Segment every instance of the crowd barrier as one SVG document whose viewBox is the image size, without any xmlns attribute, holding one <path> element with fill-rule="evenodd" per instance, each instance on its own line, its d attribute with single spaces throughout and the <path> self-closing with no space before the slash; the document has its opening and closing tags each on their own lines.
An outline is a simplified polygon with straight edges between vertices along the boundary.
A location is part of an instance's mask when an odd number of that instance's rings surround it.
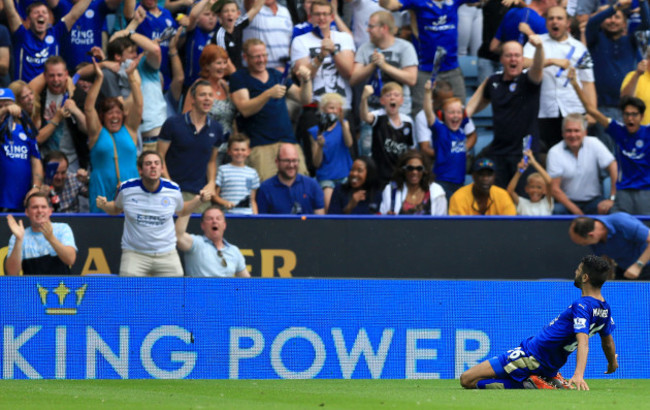
<svg viewBox="0 0 650 410">
<path fill-rule="evenodd" d="M 525 338 L 538 332 L 581 294 L 571 281 L 480 281 L 420 280 L 278 279 L 131 278 L 85 276 L 77 277 L 0 277 L 2 343 L 0 347 L 3 379 L 104 379 L 177 378 L 216 379 L 388 378 L 392 379 L 457 378 L 467 367 L 517 346 Z M 621 368 L 612 376 L 603 376 L 607 364 L 597 336 L 591 338 L 586 378 L 649 378 L 650 336 L 650 283 L 607 282 L 602 292 L 609 302 L 616 325 L 614 335 Z M 575 353 L 562 371 L 570 378 L 575 367 Z"/>
<path fill-rule="evenodd" d="M 528 218 L 474 217 L 419 218 L 415 217 L 305 217 L 278 216 L 238 217 L 228 217 L 227 239 L 241 248 L 252 276 L 271 277 L 415 278 L 480 279 L 515 279 L 570 278 L 580 258 L 589 252 L 588 248 L 578 246 L 569 241 L 568 232 L 571 217 Z M 119 272 L 120 242 L 123 226 L 123 217 L 97 216 L 54 216 L 53 220 L 69 223 L 74 231 L 79 252 L 72 271 L 76 274 L 113 273 Z M 0 260 L 5 261 L 10 231 L 0 216 Z M 199 218 L 195 217 L 190 220 L 189 232 L 200 233 Z"/>
</svg>

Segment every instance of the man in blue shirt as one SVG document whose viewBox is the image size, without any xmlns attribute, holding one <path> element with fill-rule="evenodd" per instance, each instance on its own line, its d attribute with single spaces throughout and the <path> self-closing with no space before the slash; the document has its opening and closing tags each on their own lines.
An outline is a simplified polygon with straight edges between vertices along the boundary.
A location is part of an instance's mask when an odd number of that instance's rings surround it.
<svg viewBox="0 0 650 410">
<path fill-rule="evenodd" d="M 24 129 L 20 122 L 21 114 L 21 108 L 15 104 L 15 98 L 11 89 L 0 89 L 0 211 L 4 212 L 11 211 L 20 211 L 24 210 L 23 202 L 30 189 L 40 189 L 43 179 L 43 169 L 40 159 L 41 157 L 34 134 L 35 130 Z"/>
<path fill-rule="evenodd" d="M 164 177 L 172 180 L 178 184 L 182 192 L 184 201 L 188 201 L 203 190 L 214 195 L 217 169 L 217 158 L 219 146 L 224 142 L 222 128 L 218 121 L 211 119 L 207 115 L 213 105 L 213 90 L 211 84 L 205 80 L 200 80 L 189 89 L 193 99 L 192 109 L 188 113 L 176 115 L 167 119 L 163 125 L 157 145 L 157 150 L 165 160 Z M 208 203 L 195 212 L 201 212 L 207 208 Z"/>
<path fill-rule="evenodd" d="M 277 175 L 263 182 L 260 187 L 256 196 L 258 211 L 261 214 L 324 214 L 324 197 L 323 192 L 318 183 L 312 178 L 298 174 L 298 152 L 295 145 L 285 143 L 280 146 L 276 160 L 277 170 Z"/>
<path fill-rule="evenodd" d="M 146 11 L 146 16 L 136 29 L 137 33 L 141 34 L 150 39 L 155 40 L 160 39 L 159 45 L 161 50 L 162 60 L 160 66 L 160 70 L 163 75 L 164 81 L 164 91 L 167 91 L 171 82 L 172 76 L 170 65 L 169 50 L 169 33 L 177 28 L 178 24 L 171 14 L 169 10 L 159 8 L 156 0 L 144 0 L 140 3 Z"/>
<path fill-rule="evenodd" d="M 615 327 L 611 314 L 611 309 L 601 294 L 601 289 L 610 272 L 610 265 L 605 259 L 592 255 L 584 257 L 575 272 L 574 285 L 581 290 L 582 295 L 536 335 L 525 340 L 518 347 L 472 367 L 461 375 L 460 380 L 462 387 L 469 389 L 484 389 L 488 388 L 505 389 L 531 388 L 552 389 L 575 388 L 579 390 L 590 390 L 584 378 L 589 348 L 589 338 L 597 333 L 601 336 L 602 348 L 608 361 L 607 375 L 613 373 L 618 367 L 614 342 L 611 334 Z M 566 362 L 570 354 L 577 350 L 576 368 L 573 376 L 567 381 L 557 372 Z"/>
<path fill-rule="evenodd" d="M 15 69 L 14 78 L 29 82 L 43 71 L 45 61 L 51 56 L 60 55 L 62 40 L 66 38 L 76 22 L 89 6 L 91 0 L 81 0 L 59 21 L 52 26 L 49 25 L 49 9 L 45 4 L 40 2 L 32 3 L 27 10 L 28 14 L 29 30 L 23 26 L 21 17 L 16 10 L 13 0 L 4 0 L 5 10 L 14 45 L 14 59 Z"/>
<path fill-rule="evenodd" d="M 458 39 L 458 8 L 463 4 L 472 2 L 469 0 L 447 0 L 442 2 L 423 0 L 380 0 L 378 4 L 390 11 L 407 10 L 413 10 L 416 16 L 417 30 L 416 36 L 419 42 L 419 68 L 417 82 L 413 90 L 413 102 L 412 111 L 414 115 L 422 109 L 424 83 L 431 78 L 434 57 L 438 46 L 444 47 L 447 56 L 443 59 L 437 79 L 448 81 L 452 86 L 455 96 L 466 102 L 465 85 L 462 72 L 459 66 L 457 57 Z"/>
<path fill-rule="evenodd" d="M 301 84 L 296 84 L 277 70 L 267 68 L 268 60 L 268 53 L 265 45 L 261 40 L 252 38 L 246 41 L 243 46 L 243 55 L 248 67 L 239 70 L 230 77 L 230 90 L 233 103 L 241 114 L 242 120 L 239 124 L 239 130 L 250 138 L 252 151 L 249 160 L 249 165 L 256 169 L 262 181 L 274 175 L 276 171 L 274 161 L 281 143 L 288 142 L 298 146 L 290 120 L 285 97 L 299 101 L 302 106 L 312 102 L 312 93 L 311 72 L 306 66 L 295 70 Z M 299 171 L 303 174 L 307 173 L 303 152 L 299 149 Z"/>
<path fill-rule="evenodd" d="M 71 69 L 75 69 L 77 65 L 83 62 L 92 62 L 91 57 L 88 52 L 95 46 L 102 48 L 102 33 L 106 18 L 109 13 L 114 13 L 121 4 L 121 0 L 93 0 L 90 4 L 88 8 L 72 27 L 70 34 L 61 42 L 67 64 Z M 74 6 L 74 1 L 70 0 L 48 0 L 48 6 L 53 10 L 55 17 L 62 17 L 71 11 Z"/>
<path fill-rule="evenodd" d="M 575 72 L 572 67 L 568 74 L 573 87 L 588 113 L 592 115 L 599 124 L 603 126 L 612 138 L 617 146 L 616 156 L 619 168 L 619 179 L 616 184 L 616 196 L 612 198 L 615 202 L 610 212 L 627 212 L 633 214 L 650 214 L 650 125 L 640 125 L 646 108 L 644 101 L 638 98 L 627 96 L 622 97 L 619 105 L 622 111 L 623 122 L 615 121 L 601 113 L 592 102 L 586 100 L 575 78 Z"/>
<path fill-rule="evenodd" d="M 621 279 L 625 278 L 630 279 L 646 278 L 650 276 L 650 268 L 646 267 L 650 257 L 650 229 L 636 218 L 626 213 L 618 212 L 606 216 L 590 217 L 579 217 L 573 220 L 569 232 L 570 239 L 578 245 L 587 246 L 597 255 L 602 255 L 612 259 L 616 262 L 616 278 Z"/>
</svg>

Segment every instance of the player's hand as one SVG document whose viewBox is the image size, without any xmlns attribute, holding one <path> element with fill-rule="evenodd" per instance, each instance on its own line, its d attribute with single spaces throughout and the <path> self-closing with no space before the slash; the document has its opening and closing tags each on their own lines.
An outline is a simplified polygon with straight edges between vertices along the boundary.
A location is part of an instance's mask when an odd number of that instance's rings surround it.
<svg viewBox="0 0 650 410">
<path fill-rule="evenodd" d="M 637 279 L 640 275 L 641 271 L 641 267 L 639 266 L 636 263 L 627 268 L 627 269 L 624 274 L 624 277 L 628 279 Z"/>
<path fill-rule="evenodd" d="M 365 86 L 363 90 L 362 97 L 363 99 L 367 99 L 368 97 L 374 93 L 374 88 L 370 85 L 365 85 Z"/>
<path fill-rule="evenodd" d="M 16 238 L 18 240 L 22 240 L 24 236 L 25 232 L 25 228 L 24 228 L 22 220 L 16 221 L 13 215 L 7 215 L 7 222 L 10 229 L 12 233 Z"/>
<path fill-rule="evenodd" d="M 618 367 L 617 357 L 618 359 L 618 354 L 616 354 L 613 363 L 612 362 L 608 362 L 607 372 L 606 370 L 604 373 L 605 374 L 610 374 L 615 372 L 619 366 Z"/>
<path fill-rule="evenodd" d="M 589 388 L 586 382 L 583 378 L 584 377 L 574 375 L 569 381 L 569 385 L 575 385 L 575 389 L 578 390 L 584 390 L 588 392 Z"/>
<path fill-rule="evenodd" d="M 280 84 L 276 84 L 267 91 L 270 93 L 270 97 L 275 99 L 279 99 L 284 97 L 286 93 L 286 86 L 284 86 Z"/>
<path fill-rule="evenodd" d="M 528 168 L 528 163 L 525 162 L 523 158 L 519 161 L 519 162 L 517 166 L 518 170 L 519 170 L 522 172 Z"/>
</svg>

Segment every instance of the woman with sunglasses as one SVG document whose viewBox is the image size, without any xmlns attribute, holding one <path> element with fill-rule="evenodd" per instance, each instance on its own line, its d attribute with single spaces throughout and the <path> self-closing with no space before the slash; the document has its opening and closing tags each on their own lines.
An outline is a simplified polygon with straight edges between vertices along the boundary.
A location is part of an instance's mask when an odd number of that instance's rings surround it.
<svg viewBox="0 0 650 410">
<path fill-rule="evenodd" d="M 371 157 L 363 156 L 354 161 L 347 177 L 347 182 L 335 186 L 331 199 L 328 214 L 377 214 L 379 211 L 379 205 L 381 202 L 381 192 L 379 184 L 376 166 Z"/>
<path fill-rule="evenodd" d="M 447 215 L 447 200 L 443 188 L 438 184 L 433 182 L 434 176 L 431 171 L 431 166 L 425 156 L 420 151 L 409 150 L 400 157 L 393 174 L 392 181 L 384 188 L 380 210 L 380 214 L 405 215 Z"/>
</svg>

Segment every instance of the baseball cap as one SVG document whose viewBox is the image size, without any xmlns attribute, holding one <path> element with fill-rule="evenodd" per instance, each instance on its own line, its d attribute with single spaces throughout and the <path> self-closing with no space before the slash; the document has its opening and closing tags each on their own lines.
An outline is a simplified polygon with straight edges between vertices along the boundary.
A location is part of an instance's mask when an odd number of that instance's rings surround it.
<svg viewBox="0 0 650 410">
<path fill-rule="evenodd" d="M 11 89 L 7 88 L 0 88 L 0 101 L 7 100 L 11 100 L 9 101 L 15 102 L 15 97 Z"/>
<path fill-rule="evenodd" d="M 487 158 L 480 158 L 475 161 L 471 171 L 476 172 L 480 171 L 484 169 L 488 169 L 494 171 L 495 171 L 495 166 L 493 161 Z"/>
</svg>

